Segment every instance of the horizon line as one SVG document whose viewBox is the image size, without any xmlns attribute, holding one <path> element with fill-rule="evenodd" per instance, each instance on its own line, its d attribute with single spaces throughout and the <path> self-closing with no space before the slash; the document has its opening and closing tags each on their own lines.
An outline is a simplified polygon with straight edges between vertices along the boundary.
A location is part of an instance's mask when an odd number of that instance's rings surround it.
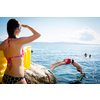
<svg viewBox="0 0 100 100">
<path fill-rule="evenodd" d="M 66 42 L 62 41 L 56 42 L 45 42 L 41 41 L 43 42 L 34 41 L 30 43 L 66 43 L 73 44 L 77 44 L 90 45 L 100 45 L 100 44 L 93 44 L 85 43 L 73 42 Z M 0 42 L 4 42 L 2 41 L 0 41 Z M 29 44 L 29 43 L 28 42 L 28 44 Z"/>
</svg>

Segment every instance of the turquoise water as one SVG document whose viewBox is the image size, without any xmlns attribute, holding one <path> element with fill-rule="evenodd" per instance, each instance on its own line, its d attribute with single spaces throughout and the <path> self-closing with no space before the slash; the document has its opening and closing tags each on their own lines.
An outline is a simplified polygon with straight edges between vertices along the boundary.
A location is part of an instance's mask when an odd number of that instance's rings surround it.
<svg viewBox="0 0 100 100">
<path fill-rule="evenodd" d="M 72 64 L 68 65 L 63 65 L 59 67 L 56 68 L 53 72 L 54 74 L 57 78 L 57 84 L 100 84 L 100 45 L 87 45 L 77 44 L 61 43 L 34 43 L 36 42 L 27 45 L 31 45 L 33 52 L 31 55 L 31 61 L 33 62 L 44 66 L 51 70 L 50 68 L 51 64 L 56 62 L 58 61 L 62 61 L 64 59 L 68 58 L 72 58 L 82 66 L 83 72 L 86 72 L 86 75 L 84 75 L 80 74 Z M 87 57 L 84 57 L 84 53 L 91 54 L 92 56 L 91 58 Z"/>
<path fill-rule="evenodd" d="M 51 70 L 50 68 L 51 64 L 56 62 L 58 61 L 62 61 L 64 59 L 68 58 L 72 58 L 82 66 L 83 72 L 86 72 L 86 75 L 84 75 L 80 74 L 72 64 L 68 65 L 63 65 L 56 68 L 53 72 L 54 74 L 57 78 L 57 84 L 100 84 L 100 45 L 87 45 L 77 44 L 63 43 L 42 43 L 34 42 L 26 45 L 31 45 L 32 51 L 33 49 L 33 53 L 31 53 L 31 61 L 37 64 L 44 66 L 49 69 Z M 84 57 L 84 53 L 91 54 L 92 56 L 91 58 L 87 57 Z"/>
</svg>

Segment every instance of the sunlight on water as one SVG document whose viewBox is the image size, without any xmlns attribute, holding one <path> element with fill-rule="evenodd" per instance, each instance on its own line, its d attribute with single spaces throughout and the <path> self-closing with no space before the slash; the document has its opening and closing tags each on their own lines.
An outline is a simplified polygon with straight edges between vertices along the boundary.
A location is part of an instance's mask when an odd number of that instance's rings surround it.
<svg viewBox="0 0 100 100">
<path fill-rule="evenodd" d="M 64 43 L 31 43 L 32 49 L 33 51 L 31 59 L 32 62 L 42 65 L 50 69 L 51 62 L 52 63 L 54 63 L 58 61 L 62 61 L 64 59 L 68 58 L 72 58 L 82 66 L 83 72 L 86 72 L 86 75 L 81 75 L 78 71 L 77 73 L 75 66 L 74 68 L 71 64 L 69 65 L 64 65 L 57 68 L 53 71 L 53 72 L 57 78 L 57 83 L 60 84 L 100 84 L 100 54 L 99 49 L 100 51 L 100 45 L 77 45 L 73 44 L 71 45 Z M 93 56 L 90 58 L 88 57 L 84 57 L 84 53 L 87 53 L 89 57 L 89 53 L 90 54 Z"/>
</svg>

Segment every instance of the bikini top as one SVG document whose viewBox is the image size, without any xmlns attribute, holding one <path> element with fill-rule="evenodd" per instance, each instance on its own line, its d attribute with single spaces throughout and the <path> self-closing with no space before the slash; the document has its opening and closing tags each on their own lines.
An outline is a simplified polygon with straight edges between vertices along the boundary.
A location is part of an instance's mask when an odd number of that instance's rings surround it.
<svg viewBox="0 0 100 100">
<path fill-rule="evenodd" d="M 22 49 L 22 55 L 18 56 L 11 57 L 7 58 L 6 56 L 7 61 L 7 67 L 9 70 L 9 72 L 11 68 L 10 67 L 8 64 L 12 63 L 11 62 L 11 58 L 14 58 L 23 57 L 24 53 L 23 47 Z M 9 40 L 10 40 L 8 36 L 7 43 L 9 48 L 9 45 L 10 47 Z"/>
</svg>

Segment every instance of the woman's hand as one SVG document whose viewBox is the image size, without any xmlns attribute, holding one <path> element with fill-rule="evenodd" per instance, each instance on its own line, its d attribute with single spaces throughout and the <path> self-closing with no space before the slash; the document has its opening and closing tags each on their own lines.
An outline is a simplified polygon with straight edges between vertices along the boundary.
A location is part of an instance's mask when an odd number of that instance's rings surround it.
<svg viewBox="0 0 100 100">
<path fill-rule="evenodd" d="M 31 42 L 35 40 L 41 36 L 41 34 L 40 34 L 31 27 L 27 25 L 22 25 L 24 24 L 20 25 L 24 28 L 28 28 L 33 34 L 32 36 L 24 37 L 20 38 L 19 44 L 20 43 L 23 45 Z"/>
<path fill-rule="evenodd" d="M 24 24 L 20 25 L 25 28 L 28 28 L 28 25 L 22 25 Z"/>
</svg>

